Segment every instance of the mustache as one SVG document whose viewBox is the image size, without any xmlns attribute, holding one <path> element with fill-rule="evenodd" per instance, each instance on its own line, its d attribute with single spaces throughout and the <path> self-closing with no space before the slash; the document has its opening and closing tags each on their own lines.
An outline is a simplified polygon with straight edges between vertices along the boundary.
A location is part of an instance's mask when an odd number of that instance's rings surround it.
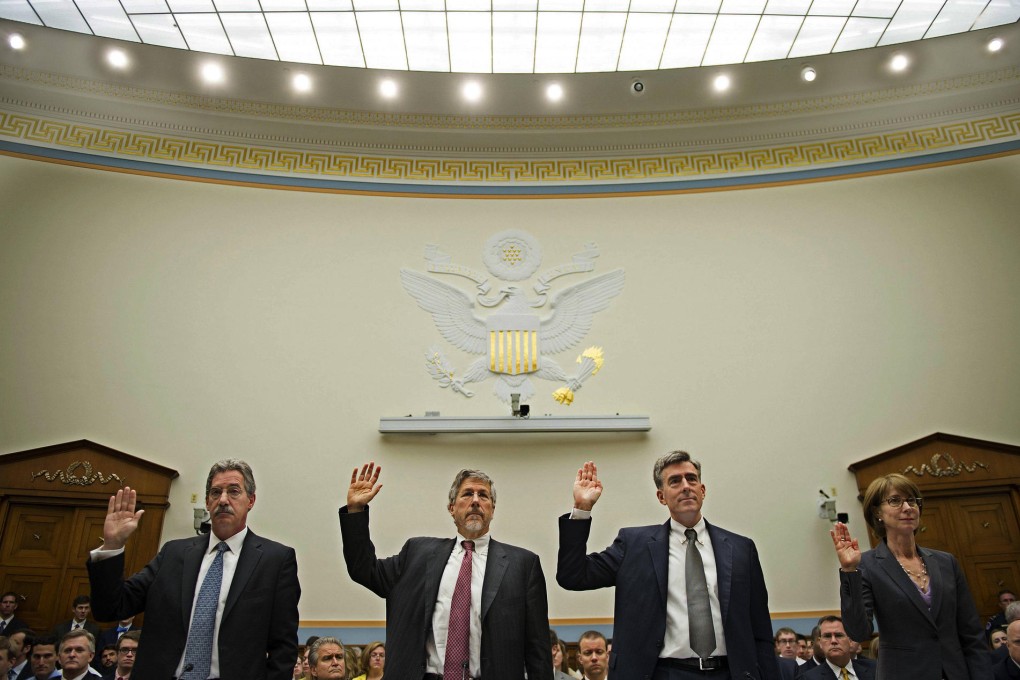
<svg viewBox="0 0 1020 680">
<path fill-rule="evenodd" d="M 233 515 L 235 514 L 233 510 L 230 506 L 222 506 L 217 508 L 215 515 L 219 515 L 224 514 Z"/>
</svg>

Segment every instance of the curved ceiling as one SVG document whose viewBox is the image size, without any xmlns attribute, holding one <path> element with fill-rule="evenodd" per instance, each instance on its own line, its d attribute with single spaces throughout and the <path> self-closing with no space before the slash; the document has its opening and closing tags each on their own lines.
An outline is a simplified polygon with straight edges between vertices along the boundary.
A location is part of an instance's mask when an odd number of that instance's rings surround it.
<svg viewBox="0 0 1020 680">
<path fill-rule="evenodd" d="M 897 44 L 1016 23 L 1020 18 L 1020 0 L 1 0 L 0 18 L 109 38 L 200 52 L 299 63 L 378 69 L 467 73 L 574 73 L 655 70 L 800 58 Z"/>
</svg>

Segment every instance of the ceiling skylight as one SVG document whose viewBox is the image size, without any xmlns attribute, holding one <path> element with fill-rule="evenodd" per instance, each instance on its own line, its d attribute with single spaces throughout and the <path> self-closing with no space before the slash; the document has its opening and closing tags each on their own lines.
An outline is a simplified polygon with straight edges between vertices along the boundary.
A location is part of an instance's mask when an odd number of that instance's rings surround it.
<svg viewBox="0 0 1020 680">
<path fill-rule="evenodd" d="M 552 73 L 637 71 L 797 58 L 894 44 L 1014 23 L 1020 20 L 1020 0 L 0 0 L 0 18 L 116 39 L 218 54 L 302 63 L 398 70 L 479 73 Z"/>
</svg>

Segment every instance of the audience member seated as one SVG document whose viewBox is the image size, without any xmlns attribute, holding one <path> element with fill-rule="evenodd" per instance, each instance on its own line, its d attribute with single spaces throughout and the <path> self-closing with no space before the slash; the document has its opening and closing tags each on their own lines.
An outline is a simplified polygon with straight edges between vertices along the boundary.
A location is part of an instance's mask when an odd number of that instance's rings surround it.
<svg viewBox="0 0 1020 680">
<path fill-rule="evenodd" d="M 813 651 L 812 642 L 810 636 L 799 633 L 797 634 L 798 642 L 798 664 L 802 665 L 807 661 L 813 658 Z"/>
<path fill-rule="evenodd" d="M 776 656 L 793 660 L 797 659 L 798 653 L 798 644 L 797 633 L 792 628 L 786 627 L 782 627 L 777 630 L 774 637 Z"/>
<path fill-rule="evenodd" d="M 308 648 L 308 661 L 310 672 L 310 677 L 317 680 L 345 680 L 345 651 L 342 642 L 334 637 L 319 637 Z"/>
<path fill-rule="evenodd" d="M 352 680 L 357 676 L 362 675 L 361 654 L 361 650 L 358 646 L 348 645 L 344 649 L 345 661 L 345 680 Z"/>
<path fill-rule="evenodd" d="M 9 640 L 6 636 L 0 636 L 0 680 L 7 680 L 11 677 L 10 673 L 14 663 L 15 657 L 12 646 Z"/>
<path fill-rule="evenodd" d="M 58 655 L 62 680 L 82 680 L 90 674 L 90 664 L 95 654 L 95 637 L 87 631 L 82 629 L 76 629 L 68 632 L 61 638 Z"/>
<path fill-rule="evenodd" d="M 874 663 L 862 658 L 851 659 L 851 641 L 845 631 L 841 618 L 836 616 L 827 616 L 822 618 L 819 627 L 819 640 L 825 658 L 820 665 L 805 672 L 800 676 L 805 680 L 874 680 L 876 676 L 876 667 Z"/>
<path fill-rule="evenodd" d="M 97 639 L 101 634 L 100 627 L 89 619 L 91 612 L 91 601 L 89 596 L 83 595 L 75 598 L 72 604 L 72 608 L 73 618 L 55 626 L 52 631 L 52 634 L 58 641 L 62 639 L 63 635 L 73 630 L 83 629 L 89 632 L 93 636 L 93 640 Z"/>
<path fill-rule="evenodd" d="M 997 650 L 1005 644 L 1007 639 L 1007 628 L 1004 626 L 993 629 L 989 634 L 989 642 L 992 650 Z"/>
<path fill-rule="evenodd" d="M 582 634 L 578 646 L 578 653 L 577 657 L 584 680 L 603 680 L 607 677 L 609 657 L 608 644 L 606 637 L 597 631 L 591 630 Z"/>
<path fill-rule="evenodd" d="M 385 647 L 382 641 L 377 641 L 369 644 L 361 654 L 360 667 L 364 672 L 357 676 L 354 680 L 379 680 L 383 677 L 385 662 Z"/>
<path fill-rule="evenodd" d="M 93 660 L 92 666 L 101 674 L 105 674 L 105 672 L 115 666 L 117 658 L 117 648 L 116 644 L 110 644 L 100 648 L 100 651 Z"/>
<path fill-rule="evenodd" d="M 1015 620 L 1007 626 L 1007 642 L 999 649 L 1007 649 L 1007 654 L 1005 658 L 998 660 L 994 663 L 994 680 L 1020 680 L 1020 620 Z"/>
<path fill-rule="evenodd" d="M 563 652 L 563 648 L 556 632 L 550 629 L 550 638 L 553 666 L 553 680 L 573 680 L 575 679 L 566 672 L 566 666 L 565 655 Z"/>
<path fill-rule="evenodd" d="M 97 648 L 104 649 L 108 646 L 112 646 L 116 651 L 117 643 L 122 635 L 130 631 L 139 631 L 141 628 L 133 625 L 134 615 L 118 622 L 117 626 L 112 627 L 102 632 L 101 636 L 96 640 Z"/>
<path fill-rule="evenodd" d="M 28 624 L 16 617 L 15 613 L 17 609 L 19 596 L 15 591 L 9 591 L 0 596 L 0 635 L 9 637 L 17 630 L 28 628 Z"/>
<path fill-rule="evenodd" d="M 102 676 L 108 680 L 130 680 L 136 658 L 141 633 L 137 629 L 123 634 L 117 643 L 116 650 L 116 664 Z"/>
<path fill-rule="evenodd" d="M 1017 597 L 1015 593 L 1009 589 L 999 590 L 997 597 L 997 601 L 1001 611 L 990 618 L 986 625 L 986 632 L 996 628 L 1005 627 L 1008 623 L 1006 616 L 1006 610 L 1010 604 L 1017 601 Z"/>
<path fill-rule="evenodd" d="M 13 673 L 8 675 L 16 680 L 25 680 L 31 677 L 31 665 L 28 658 L 31 650 L 31 642 L 35 637 L 35 632 L 28 628 L 22 628 L 8 636 L 8 640 L 14 655 L 14 660 L 12 669 Z"/>
<path fill-rule="evenodd" d="M 1004 613 L 1007 627 L 1007 642 L 1008 640 L 1008 627 L 1012 622 L 1020 620 L 1020 601 L 1014 601 L 1007 606 Z M 999 648 L 992 651 L 993 663 L 997 663 L 1009 656 L 1009 651 L 1006 644 L 1002 644 Z"/>
<path fill-rule="evenodd" d="M 297 656 L 293 671 L 293 680 L 307 680 L 308 676 L 306 673 L 305 657 L 307 649 L 307 645 L 298 645 Z"/>
<path fill-rule="evenodd" d="M 60 678 L 60 671 L 56 670 L 57 658 L 57 639 L 52 636 L 41 636 L 34 639 L 31 646 L 30 661 L 31 673 L 29 677 L 35 680 L 46 680 L 52 677 Z"/>
</svg>

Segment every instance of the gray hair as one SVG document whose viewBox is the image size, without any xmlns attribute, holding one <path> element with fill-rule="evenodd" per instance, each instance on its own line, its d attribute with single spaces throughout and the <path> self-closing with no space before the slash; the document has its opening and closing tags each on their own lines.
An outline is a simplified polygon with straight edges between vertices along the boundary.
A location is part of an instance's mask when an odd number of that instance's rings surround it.
<svg viewBox="0 0 1020 680">
<path fill-rule="evenodd" d="M 662 489 L 663 485 L 662 473 L 665 468 L 671 465 L 685 463 L 689 462 L 694 465 L 700 480 L 702 470 L 700 462 L 692 458 L 688 452 L 680 450 L 676 450 L 668 453 L 656 460 L 653 469 L 653 480 L 657 489 Z"/>
<path fill-rule="evenodd" d="M 239 459 L 224 459 L 215 463 L 211 468 L 208 475 L 206 485 L 206 495 L 208 496 L 211 486 L 213 478 L 218 474 L 233 471 L 239 472 L 243 475 L 245 490 L 248 496 L 255 496 L 256 486 L 252 470 L 248 463 Z"/>
<path fill-rule="evenodd" d="M 323 645 L 332 644 L 338 646 L 342 652 L 346 652 L 344 645 L 338 638 L 326 636 L 317 639 L 309 646 L 307 652 L 308 662 L 310 666 L 316 666 L 318 662 L 319 650 Z"/>
<path fill-rule="evenodd" d="M 465 480 L 470 479 L 478 479 L 488 484 L 490 488 L 491 501 L 494 507 L 496 503 L 496 491 L 494 483 L 490 477 L 480 470 L 462 469 L 457 473 L 448 493 L 449 505 L 453 505 L 456 499 L 458 491 Z"/>
<path fill-rule="evenodd" d="M 1020 601 L 1016 601 L 1007 606 L 1004 615 L 1007 623 L 1011 623 L 1020 619 Z"/>
<path fill-rule="evenodd" d="M 75 630 L 71 630 L 64 634 L 61 638 L 57 648 L 58 654 L 63 648 L 65 643 L 69 640 L 81 637 L 86 637 L 90 651 L 94 656 L 96 648 L 95 638 L 92 633 L 84 629 L 77 629 Z"/>
</svg>

